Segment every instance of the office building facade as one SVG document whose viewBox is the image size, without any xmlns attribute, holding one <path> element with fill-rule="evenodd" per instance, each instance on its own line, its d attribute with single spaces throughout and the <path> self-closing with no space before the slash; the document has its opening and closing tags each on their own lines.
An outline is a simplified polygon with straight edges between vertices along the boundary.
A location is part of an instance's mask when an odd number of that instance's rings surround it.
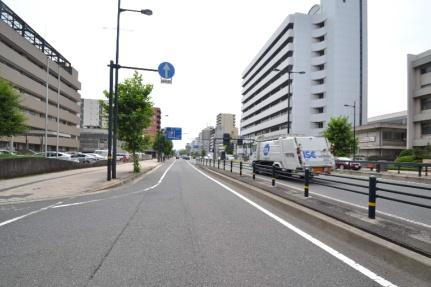
<svg viewBox="0 0 431 287">
<path fill-rule="evenodd" d="M 407 55 L 408 95 L 408 121 L 407 144 L 408 148 L 417 147 L 423 147 L 431 144 L 431 50 L 429 50 L 417 55 Z"/>
<path fill-rule="evenodd" d="M 5 4 L 0 0 L 0 77 L 11 83 L 21 96 L 21 108 L 25 115 L 28 128 L 27 133 L 8 138 L 0 138 L 0 144 L 4 146 L 7 142 L 13 142 L 13 147 L 18 150 L 31 149 L 37 151 L 57 149 L 64 151 L 79 149 L 80 123 L 80 95 L 77 91 L 81 89 L 81 84 L 78 80 L 78 73 L 64 57 Z"/>
<path fill-rule="evenodd" d="M 321 5 L 314 5 L 307 14 L 296 13 L 288 16 L 245 70 L 242 76 L 242 98 L 241 137 L 246 138 L 254 138 L 261 135 L 269 137 L 286 135 L 288 117 L 290 120 L 289 132 L 293 134 L 314 135 L 321 135 L 331 117 L 345 115 L 353 124 L 353 109 L 343 106 L 356 104 L 357 125 L 365 124 L 367 117 L 367 1 L 321 0 Z M 292 72 L 290 81 L 288 81 L 288 71 Z M 304 75 L 293 72 L 305 72 Z M 288 91 L 290 87 L 290 98 Z"/>
<path fill-rule="evenodd" d="M 155 137 L 157 134 L 161 129 L 161 109 L 157 107 L 154 107 L 153 110 L 153 114 L 151 123 L 150 127 L 144 130 L 144 135 Z"/>
<path fill-rule="evenodd" d="M 81 118 L 81 128 L 101 128 L 108 129 L 108 118 L 107 114 L 103 109 L 102 100 L 92 99 L 81 99 L 81 104 L 80 108 L 81 112 L 80 116 Z"/>
</svg>

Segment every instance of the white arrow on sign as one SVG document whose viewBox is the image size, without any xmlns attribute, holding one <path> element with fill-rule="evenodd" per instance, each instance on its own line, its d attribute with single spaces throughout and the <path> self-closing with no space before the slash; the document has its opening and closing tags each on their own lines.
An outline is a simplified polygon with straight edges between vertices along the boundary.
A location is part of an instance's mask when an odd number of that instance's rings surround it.
<svg viewBox="0 0 431 287">
<path fill-rule="evenodd" d="M 169 78 L 169 73 L 171 69 L 170 68 L 168 64 L 166 62 L 163 68 L 163 69 L 165 73 L 165 77 L 166 79 Z"/>
</svg>

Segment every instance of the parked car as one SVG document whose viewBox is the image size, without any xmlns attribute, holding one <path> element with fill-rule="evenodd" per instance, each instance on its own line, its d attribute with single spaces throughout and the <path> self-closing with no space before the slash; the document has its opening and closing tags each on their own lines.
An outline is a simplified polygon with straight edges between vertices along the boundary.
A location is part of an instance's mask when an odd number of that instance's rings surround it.
<svg viewBox="0 0 431 287">
<path fill-rule="evenodd" d="M 117 153 L 116 156 L 116 160 L 118 161 L 122 161 L 126 162 L 129 161 L 130 155 L 127 153 Z"/>
<path fill-rule="evenodd" d="M 72 159 L 77 159 L 79 162 L 84 163 L 92 163 L 97 161 L 96 158 L 88 154 L 80 153 L 76 153 L 72 155 L 71 156 Z"/>
<path fill-rule="evenodd" d="M 89 155 L 93 157 L 98 161 L 100 160 L 104 160 L 108 158 L 106 157 L 105 157 L 99 154 L 93 153 L 86 153 Z"/>
<path fill-rule="evenodd" d="M 336 169 L 343 169 L 360 170 L 361 168 L 361 164 L 357 162 L 352 162 L 352 159 L 347 157 L 339 157 L 335 159 Z"/>
<path fill-rule="evenodd" d="M 69 154 L 61 152 L 49 151 L 47 152 L 43 152 L 35 154 L 37 155 L 44 156 L 44 157 L 57 159 L 61 160 L 65 160 L 70 161 L 79 162 L 79 160 L 75 158 L 71 158 L 73 157 Z"/>
<path fill-rule="evenodd" d="M 228 154 L 226 154 L 226 161 L 231 161 L 235 160 L 235 159 L 234 155 Z"/>
</svg>

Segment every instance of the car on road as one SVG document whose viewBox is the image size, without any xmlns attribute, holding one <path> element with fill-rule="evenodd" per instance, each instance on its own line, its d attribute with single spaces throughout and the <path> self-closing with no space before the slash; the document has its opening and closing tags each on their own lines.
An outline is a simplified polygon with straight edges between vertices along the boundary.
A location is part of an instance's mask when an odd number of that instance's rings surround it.
<svg viewBox="0 0 431 287">
<path fill-rule="evenodd" d="M 0 149 L 0 155 L 3 156 L 16 156 L 16 153 L 12 151 L 3 149 Z"/>
<path fill-rule="evenodd" d="M 76 153 L 72 155 L 71 156 L 72 159 L 77 159 L 79 162 L 84 163 L 92 163 L 97 161 L 95 157 L 88 154 L 82 153 Z"/>
<path fill-rule="evenodd" d="M 129 161 L 130 157 L 129 153 L 117 153 L 116 156 L 116 160 L 118 161 L 122 161 L 126 162 Z"/>
<path fill-rule="evenodd" d="M 345 170 L 343 169 L 356 170 L 360 170 L 361 168 L 361 164 L 357 162 L 354 162 L 351 158 L 345 157 L 339 157 L 335 159 L 335 161 L 336 169 L 340 169 Z"/>
</svg>

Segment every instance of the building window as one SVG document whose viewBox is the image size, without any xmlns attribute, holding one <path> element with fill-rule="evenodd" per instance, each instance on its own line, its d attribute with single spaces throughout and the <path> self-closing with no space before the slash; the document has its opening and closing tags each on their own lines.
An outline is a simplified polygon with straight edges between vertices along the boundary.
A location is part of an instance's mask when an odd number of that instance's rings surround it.
<svg viewBox="0 0 431 287">
<path fill-rule="evenodd" d="M 403 141 L 406 139 L 406 135 L 405 132 L 387 131 L 383 131 L 382 136 L 383 136 L 383 140 L 401 141 Z"/>
<path fill-rule="evenodd" d="M 421 74 L 430 73 L 431 71 L 431 64 L 429 64 L 420 68 L 420 72 Z"/>
<path fill-rule="evenodd" d="M 427 98 L 422 98 L 421 101 L 421 110 L 427 110 L 431 109 L 431 97 L 425 97 Z"/>
<path fill-rule="evenodd" d="M 324 113 L 324 107 L 317 107 L 319 108 L 314 108 L 314 113 L 319 114 Z"/>
<path fill-rule="evenodd" d="M 422 122 L 421 125 L 422 135 L 431 135 L 431 121 L 426 121 L 428 122 Z"/>
</svg>

